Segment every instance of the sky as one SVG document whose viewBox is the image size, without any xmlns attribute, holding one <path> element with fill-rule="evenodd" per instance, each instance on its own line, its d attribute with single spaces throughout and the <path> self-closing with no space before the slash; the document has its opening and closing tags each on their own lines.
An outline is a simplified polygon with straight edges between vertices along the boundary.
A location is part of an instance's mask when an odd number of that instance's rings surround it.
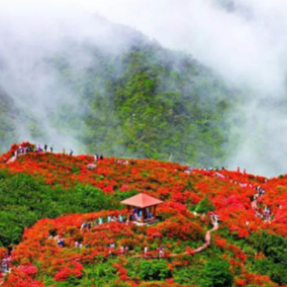
<svg viewBox="0 0 287 287">
<path fill-rule="evenodd" d="M 245 107 L 240 111 L 245 121 L 239 141 L 239 147 L 230 157 L 226 164 L 232 167 L 239 165 L 255 173 L 272 175 L 287 171 L 287 164 L 281 159 L 287 156 L 287 118 L 284 113 L 275 107 L 271 109 L 263 103 L 270 100 L 279 103 L 286 100 L 287 50 L 287 0 L 281 0 L 110 0 L 16 0 L 0 0 L 0 17 L 6 19 L 12 27 L 23 20 L 23 29 L 19 28 L 17 33 L 22 33 L 24 38 L 29 31 L 24 29 L 25 25 L 30 25 L 31 29 L 37 29 L 37 22 L 42 23 L 47 19 L 56 19 L 60 17 L 75 22 L 74 28 L 86 20 L 77 16 L 83 12 L 89 14 L 99 14 L 116 23 L 127 25 L 139 31 L 169 48 L 185 51 L 197 60 L 213 70 L 224 79 L 227 84 L 243 90 L 247 98 Z M 229 1 L 233 2 L 233 6 L 223 6 Z M 46 36 L 39 34 L 39 39 Z"/>
</svg>

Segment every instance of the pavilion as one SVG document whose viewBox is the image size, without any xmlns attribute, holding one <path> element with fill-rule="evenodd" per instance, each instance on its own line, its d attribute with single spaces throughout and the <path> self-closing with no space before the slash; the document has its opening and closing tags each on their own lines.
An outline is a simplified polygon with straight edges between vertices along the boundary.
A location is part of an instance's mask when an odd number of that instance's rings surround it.
<svg viewBox="0 0 287 287">
<path fill-rule="evenodd" d="M 146 194 L 141 193 L 136 195 L 121 202 L 122 204 L 127 205 L 128 213 L 128 218 L 132 221 L 144 223 L 153 222 L 156 218 L 156 208 L 158 204 L 164 203 L 162 201 L 150 196 Z"/>
</svg>

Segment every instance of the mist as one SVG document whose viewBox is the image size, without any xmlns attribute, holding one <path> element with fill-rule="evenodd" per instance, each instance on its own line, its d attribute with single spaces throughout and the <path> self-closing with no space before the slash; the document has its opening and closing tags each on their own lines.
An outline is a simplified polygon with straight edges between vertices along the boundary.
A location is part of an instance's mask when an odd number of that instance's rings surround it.
<svg viewBox="0 0 287 287">
<path fill-rule="evenodd" d="M 90 68 L 98 69 L 93 60 L 93 51 L 82 47 L 93 47 L 110 54 L 120 54 L 127 50 L 135 37 L 132 30 L 111 24 L 102 16 L 93 13 L 79 12 L 74 9 L 59 9 L 55 7 L 31 5 L 10 6 L 1 2 L 2 8 L 0 12 L 0 61 L 1 65 L 0 74 L 0 87 L 6 94 L 12 98 L 17 109 L 25 112 L 17 120 L 15 126 L 17 141 L 29 140 L 36 143 L 53 145 L 55 150 L 59 152 L 65 149 L 68 153 L 71 149 L 76 153 L 85 152 L 85 148 L 80 142 L 81 130 L 83 126 L 80 120 L 88 108 L 77 96 L 78 91 L 62 79 L 57 66 L 58 56 L 72 70 L 79 74 Z M 52 120 L 54 114 L 64 109 L 72 111 L 76 119 L 73 124 L 67 124 L 67 119 L 58 119 L 57 123 Z M 97 83 L 97 91 L 105 88 Z"/>
<path fill-rule="evenodd" d="M 196 59 L 220 74 L 228 85 L 239 88 L 244 93 L 244 106 L 237 109 L 242 115 L 242 124 L 240 133 L 237 140 L 237 148 L 230 154 L 225 164 L 230 168 L 234 169 L 238 166 L 246 168 L 248 172 L 271 176 L 287 172 L 287 164 L 284 159 L 287 154 L 287 128 L 286 103 L 287 21 L 287 2 L 283 0 L 274 1 L 270 0 L 195 0 L 187 1 L 160 0 L 158 1 L 143 1 L 145 6 L 140 6 L 139 1 L 131 7 L 133 16 L 128 17 L 126 12 L 119 16 L 107 11 L 111 18 L 132 25 L 151 37 L 160 41 L 164 46 L 175 49 L 179 49 L 191 54 Z M 139 19 L 134 18 L 138 11 L 140 15 Z"/>
<path fill-rule="evenodd" d="M 286 105 L 287 19 L 287 2 L 283 0 L 183 0 L 179 2 L 175 0 L 163 0 L 71 1 L 26 1 L 24 6 L 20 0 L 8 1 L 0 0 L 0 51 L 1 63 L 0 84 L 7 93 L 12 96 L 18 105 L 28 107 L 32 117 L 42 118 L 44 136 L 35 140 L 25 123 L 19 123 L 18 134 L 21 139 L 44 141 L 51 141 L 58 146 L 82 150 L 76 135 L 62 134 L 61 130 L 50 123 L 47 112 L 67 103 L 75 107 L 82 107 L 73 95 L 73 91 L 60 83 L 53 69 L 46 62 L 50 55 L 63 51 L 66 47 L 62 40 L 72 39 L 76 43 L 87 41 L 106 49 L 113 47 L 114 51 L 119 53 L 127 49 L 132 37 L 117 33 L 116 46 L 111 26 L 93 18 L 95 14 L 102 15 L 112 22 L 126 25 L 141 32 L 149 37 L 158 41 L 165 47 L 184 51 L 220 75 L 228 85 L 241 90 L 244 97 L 244 105 L 239 107 L 237 111 L 242 115 L 242 124 L 235 149 L 230 153 L 226 162 L 222 163 L 233 169 L 237 167 L 246 168 L 248 172 L 271 176 L 287 172 L 287 164 L 284 159 L 287 152 L 287 126 Z M 90 66 L 90 54 L 78 53 L 71 65 Z"/>
</svg>

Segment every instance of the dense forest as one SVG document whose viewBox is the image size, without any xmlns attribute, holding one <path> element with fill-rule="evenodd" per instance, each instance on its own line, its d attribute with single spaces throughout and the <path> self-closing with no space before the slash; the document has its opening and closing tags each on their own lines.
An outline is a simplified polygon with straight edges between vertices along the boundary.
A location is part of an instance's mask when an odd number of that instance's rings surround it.
<svg viewBox="0 0 287 287">
<path fill-rule="evenodd" d="M 72 138 L 79 144 L 78 150 L 84 152 L 131 157 L 178 161 L 202 166 L 222 164 L 231 150 L 235 149 L 236 128 L 242 119 L 239 114 L 234 114 L 234 106 L 239 107 L 242 101 L 240 92 L 227 87 L 220 78 L 210 70 L 201 65 L 190 56 L 182 52 L 171 51 L 145 38 L 140 34 L 134 33 L 128 47 L 122 48 L 120 52 L 87 43 L 66 44 L 63 49 L 45 60 L 45 67 L 53 70 L 59 87 L 58 91 L 46 91 L 54 105 L 45 108 L 46 117 L 30 112 L 22 99 L 12 102 L 13 95 L 0 92 L 1 107 L 0 118 L 1 148 L 2 152 L 9 147 L 9 142 L 16 140 L 20 141 L 25 136 L 39 142 L 54 142 L 47 134 L 47 125 L 63 137 Z M 85 55 L 89 60 L 86 65 L 81 62 Z M 229 133 L 232 125 L 233 133 Z M 53 98 L 54 93 L 60 94 Z"/>
</svg>

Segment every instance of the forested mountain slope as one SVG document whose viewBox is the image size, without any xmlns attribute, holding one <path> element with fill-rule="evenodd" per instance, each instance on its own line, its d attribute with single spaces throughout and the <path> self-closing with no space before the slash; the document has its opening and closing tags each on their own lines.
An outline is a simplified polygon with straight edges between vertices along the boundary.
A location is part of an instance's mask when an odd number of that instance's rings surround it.
<svg viewBox="0 0 287 287">
<path fill-rule="evenodd" d="M 42 143 L 47 142 L 56 144 L 59 151 L 66 143 L 80 151 L 103 153 L 107 155 L 142 157 L 193 163 L 203 165 L 221 164 L 231 150 L 235 147 L 234 134 L 230 133 L 231 125 L 235 132 L 241 116 L 232 113 L 234 106 L 238 107 L 242 98 L 239 92 L 226 87 L 218 76 L 185 53 L 166 49 L 129 28 L 115 25 L 101 19 L 101 25 L 106 25 L 109 32 L 102 41 L 73 41 L 73 39 L 63 39 L 59 48 L 27 67 L 19 60 L 15 66 L 19 65 L 21 80 L 17 81 L 13 77 L 15 71 L 9 67 L 9 59 L 4 61 L 2 82 L 9 91 L 9 96 L 14 99 L 20 112 L 26 116 L 21 120 L 16 134 L 20 142 L 25 137 Z M 5 111 L 1 110 L 1 116 L 7 122 L 13 111 L 8 106 Z M 1 134 L 11 138 L 11 131 L 1 125 Z M 7 141 L 1 143 L 2 152 L 8 148 Z"/>
<path fill-rule="evenodd" d="M 231 145 L 230 129 L 240 118 L 230 117 L 230 112 L 235 104 L 238 104 L 239 94 L 227 89 L 221 81 L 208 70 L 186 55 L 165 50 L 156 44 L 149 43 L 133 46 L 129 51 L 112 59 L 106 54 L 94 54 L 95 68 L 91 67 L 88 71 L 84 70 L 75 71 L 70 69 L 65 58 L 59 58 L 57 63 L 60 67 L 60 76 L 69 83 L 81 100 L 82 107 L 85 111 L 82 126 L 84 133 L 80 135 L 82 142 L 89 152 L 98 150 L 110 155 L 129 156 L 135 156 L 194 163 L 206 165 L 221 162 L 226 154 L 225 148 Z"/>
</svg>

